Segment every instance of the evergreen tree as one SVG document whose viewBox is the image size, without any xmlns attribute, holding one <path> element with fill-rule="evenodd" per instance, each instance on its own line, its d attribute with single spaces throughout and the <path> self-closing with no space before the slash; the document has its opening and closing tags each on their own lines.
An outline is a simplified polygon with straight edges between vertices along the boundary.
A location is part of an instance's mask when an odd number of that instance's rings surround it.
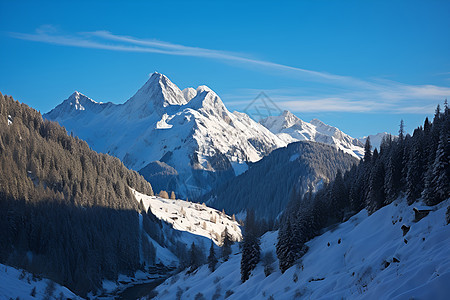
<svg viewBox="0 0 450 300">
<path fill-rule="evenodd" d="M 200 249 L 196 246 L 194 242 L 192 242 L 189 252 L 189 260 L 190 270 L 188 271 L 192 272 L 198 269 L 198 267 L 200 267 L 203 262 L 203 258 L 202 257 L 203 255 L 201 249 Z"/>
<path fill-rule="evenodd" d="M 276 253 L 279 260 L 279 267 L 282 273 L 283 273 L 289 268 L 294 265 L 297 260 L 305 252 L 302 241 L 302 235 L 305 233 L 301 225 L 304 220 L 300 216 L 296 225 L 294 215 L 286 215 L 279 229 L 277 245 L 276 246 Z"/>
<path fill-rule="evenodd" d="M 384 183 L 384 179 L 385 175 L 384 166 L 382 162 L 378 161 L 372 169 L 370 176 L 369 185 L 369 189 L 366 207 L 367 207 L 369 212 L 372 213 L 381 207 L 382 207 L 385 201 Z"/>
<path fill-rule="evenodd" d="M 367 137 L 364 148 L 364 162 L 368 163 L 369 162 L 371 161 L 372 154 L 371 150 L 372 146 L 370 141 L 370 137 Z"/>
<path fill-rule="evenodd" d="M 404 128 L 405 127 L 403 119 L 400 121 L 399 130 L 399 141 L 402 142 L 403 142 L 404 138 L 405 131 Z"/>
<path fill-rule="evenodd" d="M 214 244 L 211 240 L 211 245 L 209 254 L 208 259 L 208 266 L 211 272 L 214 272 L 215 270 L 216 265 L 218 262 L 217 258 L 216 257 L 214 248 Z"/>
<path fill-rule="evenodd" d="M 255 268 L 258 263 L 260 259 L 260 250 L 258 230 L 253 210 L 248 210 L 246 217 L 244 231 L 242 246 L 241 269 L 241 279 L 243 283 L 249 278 L 251 271 Z"/>
<path fill-rule="evenodd" d="M 423 182 L 423 178 L 425 175 L 426 158 L 424 155 L 423 134 L 423 130 L 415 130 L 411 147 L 406 165 L 406 192 L 408 203 L 411 204 L 416 201 L 420 197 L 422 192 L 424 188 Z"/>
<path fill-rule="evenodd" d="M 429 205 L 434 205 L 439 203 L 445 200 L 450 197 L 450 192 L 449 161 L 450 157 L 446 151 L 448 141 L 448 137 L 443 134 L 440 139 L 438 147 L 436 151 L 435 160 L 430 171 L 430 177 L 429 188 L 433 191 L 427 195 L 426 202 Z"/>
<path fill-rule="evenodd" d="M 334 218 L 335 217 L 340 221 L 342 220 L 344 212 L 344 208 L 347 207 L 349 201 L 344 182 L 342 173 L 339 169 L 331 188 L 331 204 Z"/>
<path fill-rule="evenodd" d="M 403 156 L 404 158 L 403 149 L 403 143 L 399 140 L 394 142 L 390 148 L 385 168 L 386 168 L 384 180 L 384 186 L 386 194 L 386 200 L 385 205 L 390 203 L 397 198 L 402 187 L 403 183 Z"/>
<path fill-rule="evenodd" d="M 229 258 L 230 253 L 231 255 L 231 246 L 233 243 L 232 237 L 230 233 L 229 232 L 227 227 L 225 227 L 225 228 L 221 235 L 222 243 L 222 257 L 226 262 Z"/>
</svg>

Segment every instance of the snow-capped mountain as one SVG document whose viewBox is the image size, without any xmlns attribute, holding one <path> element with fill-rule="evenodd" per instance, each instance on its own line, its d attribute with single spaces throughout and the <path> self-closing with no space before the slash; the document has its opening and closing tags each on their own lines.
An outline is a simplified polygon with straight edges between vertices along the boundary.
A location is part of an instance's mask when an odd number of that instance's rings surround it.
<svg viewBox="0 0 450 300">
<path fill-rule="evenodd" d="M 243 113 L 229 112 L 217 94 L 206 86 L 200 86 L 196 89 L 188 88 L 182 91 L 165 76 L 155 72 L 136 94 L 123 104 L 104 103 L 96 102 L 81 94 L 76 92 L 50 112 L 44 115 L 46 119 L 57 121 L 69 131 L 87 142 L 94 150 L 117 156 L 129 168 L 140 170 L 155 161 L 163 162 L 177 171 L 175 190 L 181 196 L 193 196 L 200 195 L 209 190 L 219 182 L 225 181 L 246 170 L 248 162 L 255 162 L 274 149 L 285 146 L 286 142 L 274 135 L 266 128 Z"/>
<path fill-rule="evenodd" d="M 332 145 L 339 149 L 360 159 L 364 154 L 363 143 L 357 139 L 353 138 L 339 130 L 339 129 L 326 124 L 316 119 L 314 119 L 309 123 L 302 120 L 290 112 L 285 110 L 280 116 L 270 116 L 260 121 L 260 123 L 285 142 L 290 143 L 298 141 L 314 141 Z"/>
<path fill-rule="evenodd" d="M 386 136 L 390 134 L 386 132 L 382 132 L 384 133 L 380 133 L 373 135 L 366 136 L 357 139 L 363 144 L 365 144 L 366 141 L 369 136 L 370 140 L 372 146 L 372 150 L 374 150 L 376 147 L 379 151 L 380 150 L 380 146 L 382 139 Z M 393 137 L 395 137 L 394 135 Z"/>
</svg>

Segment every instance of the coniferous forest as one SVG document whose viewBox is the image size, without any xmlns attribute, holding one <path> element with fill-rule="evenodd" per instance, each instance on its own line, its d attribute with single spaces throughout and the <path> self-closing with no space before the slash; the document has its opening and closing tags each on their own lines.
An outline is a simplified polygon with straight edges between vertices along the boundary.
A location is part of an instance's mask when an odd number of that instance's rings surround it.
<svg viewBox="0 0 450 300">
<path fill-rule="evenodd" d="M 100 287 L 102 279 L 116 280 L 118 274 L 129 274 L 141 268 L 139 253 L 139 233 L 138 212 L 144 215 L 144 230 L 157 241 L 161 239 L 159 220 L 155 220 L 153 215 L 147 215 L 143 208 L 136 200 L 128 187 L 152 195 L 152 187 L 137 172 L 128 170 L 119 159 L 92 151 L 85 142 L 67 135 L 66 130 L 56 123 L 44 120 L 39 112 L 6 96 L 0 95 L 0 263 L 22 268 L 49 278 L 68 287 L 77 293 L 83 295 Z M 154 260 L 155 252 L 152 245 L 146 245 L 148 261 Z"/>
<path fill-rule="evenodd" d="M 302 196 L 293 192 L 291 198 L 280 223 L 276 253 L 279 260 L 279 266 L 282 272 L 295 264 L 308 250 L 305 243 L 320 233 L 322 229 L 343 221 L 365 208 L 371 213 L 392 202 L 399 197 L 406 197 L 409 205 L 421 199 L 426 205 L 433 206 L 447 199 L 450 194 L 450 120 L 448 104 L 445 100 L 443 111 L 438 104 L 432 123 L 426 118 L 423 126 L 416 128 L 411 136 L 405 133 L 403 120 L 401 121 L 398 137 L 387 136 L 383 139 L 379 149 L 372 150 L 369 138 L 365 145 L 365 154 L 360 163 L 345 173 L 338 172 L 334 180 L 315 193 L 309 192 Z"/>
</svg>

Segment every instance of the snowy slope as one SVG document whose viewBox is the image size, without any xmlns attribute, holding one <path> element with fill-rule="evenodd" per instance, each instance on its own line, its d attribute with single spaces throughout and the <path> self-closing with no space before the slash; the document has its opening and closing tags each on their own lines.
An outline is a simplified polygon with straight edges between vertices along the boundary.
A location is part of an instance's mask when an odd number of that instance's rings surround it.
<svg viewBox="0 0 450 300">
<path fill-rule="evenodd" d="M 187 232 L 210 239 L 217 245 L 221 244 L 220 237 L 226 226 L 234 241 L 240 241 L 242 237 L 241 231 L 238 223 L 229 216 L 212 208 L 203 205 L 182 200 L 174 200 L 153 196 L 149 196 L 138 192 L 132 189 L 132 191 L 137 201 L 142 201 L 146 211 L 150 208 L 152 213 L 158 218 L 172 225 L 173 229 Z"/>
<path fill-rule="evenodd" d="M 34 277 L 31 273 L 8 266 L 0 264 L 0 299 L 43 299 L 47 296 L 52 295 L 47 299 L 83 299 L 77 296 L 65 287 L 53 282 L 48 279 L 38 278 Z M 32 296 L 33 289 L 35 289 L 35 294 Z"/>
<path fill-rule="evenodd" d="M 68 130 L 87 142 L 96 151 L 112 154 L 122 160 L 127 167 L 138 170 L 155 161 L 160 161 L 175 169 L 178 173 L 175 185 L 177 194 L 184 196 L 192 196 L 187 193 L 195 191 L 198 195 L 208 191 L 216 184 L 232 177 L 246 169 L 246 163 L 256 161 L 274 149 L 285 146 L 285 142 L 281 140 L 260 124 L 254 121 L 245 114 L 229 112 L 217 94 L 205 86 L 200 86 L 196 89 L 189 88 L 182 91 L 165 76 L 155 72 L 139 91 L 124 104 L 98 103 L 77 92 L 48 113 L 44 117 L 58 122 Z"/>
<path fill-rule="evenodd" d="M 280 116 L 270 116 L 260 121 L 260 123 L 281 139 L 287 143 L 290 143 L 298 141 L 314 141 L 332 145 L 341 150 L 358 158 L 361 158 L 364 154 L 363 144 L 357 139 L 353 138 L 336 128 L 326 124 L 314 118 L 310 123 L 304 121 L 288 111 L 284 111 Z"/>
<path fill-rule="evenodd" d="M 308 242 L 309 250 L 298 265 L 290 268 L 283 274 L 277 269 L 278 261 L 272 263 L 276 271 L 267 277 L 264 275 L 262 263 L 259 263 L 249 280 L 241 285 L 240 278 L 240 253 L 233 254 L 229 261 L 222 263 L 212 274 L 205 265 L 193 275 L 182 274 L 168 280 L 157 288 L 159 299 L 174 299 L 177 293 L 181 293 L 183 299 L 194 299 L 198 293 L 202 293 L 206 299 L 211 299 L 214 294 L 219 295 L 216 299 L 223 299 L 227 292 L 231 295 L 226 299 L 266 299 L 271 296 L 275 299 L 441 299 L 447 299 L 450 292 L 450 225 L 446 225 L 445 212 L 450 200 L 445 201 L 426 217 L 418 222 L 414 222 L 413 206 L 408 206 L 404 200 L 393 203 L 368 216 L 366 209 L 345 222 Z M 271 251 L 275 254 L 275 245 L 277 241 L 277 232 L 270 232 L 263 236 L 261 243 L 262 252 Z M 401 228 L 403 224 L 412 227 L 404 237 Z"/>
</svg>

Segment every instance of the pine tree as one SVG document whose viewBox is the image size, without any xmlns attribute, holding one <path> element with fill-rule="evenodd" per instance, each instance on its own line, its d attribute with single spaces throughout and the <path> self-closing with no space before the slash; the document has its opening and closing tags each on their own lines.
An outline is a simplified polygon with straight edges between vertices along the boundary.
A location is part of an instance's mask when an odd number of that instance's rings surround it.
<svg viewBox="0 0 450 300">
<path fill-rule="evenodd" d="M 214 248 L 214 244 L 211 240 L 211 245 L 209 254 L 208 259 L 208 266 L 211 272 L 214 272 L 215 270 L 216 264 L 217 266 L 218 261 L 216 257 Z"/>
<path fill-rule="evenodd" d="M 382 207 L 385 201 L 384 183 L 384 179 L 385 175 L 384 166 L 382 162 L 378 161 L 372 169 L 370 176 L 369 185 L 369 189 L 366 207 L 368 207 L 368 212 L 372 213 L 381 207 Z"/>
<path fill-rule="evenodd" d="M 405 131 L 404 128 L 405 127 L 403 119 L 400 121 L 399 130 L 399 141 L 402 142 L 403 142 L 404 138 Z"/>
<path fill-rule="evenodd" d="M 192 242 L 189 252 L 189 258 L 190 272 L 192 272 L 196 270 L 202 263 L 202 257 L 201 250 L 196 246 L 194 242 Z"/>
<path fill-rule="evenodd" d="M 368 163 L 369 162 L 371 161 L 372 154 L 371 150 L 372 146 L 371 147 L 370 137 L 367 137 L 365 144 L 364 151 L 364 162 Z"/>
<path fill-rule="evenodd" d="M 222 243 L 222 257 L 226 262 L 229 258 L 230 253 L 231 255 L 231 246 L 233 243 L 232 237 L 230 233 L 229 232 L 227 227 L 225 227 L 225 228 L 221 235 Z"/>
<path fill-rule="evenodd" d="M 399 193 L 402 188 L 404 182 L 403 179 L 403 163 L 404 151 L 403 142 L 397 141 L 392 144 L 389 152 L 385 168 L 384 189 L 385 187 L 386 199 L 385 204 L 389 204 L 398 197 Z"/>
<path fill-rule="evenodd" d="M 448 137 L 443 134 L 440 139 L 438 147 L 436 151 L 435 160 L 430 173 L 431 175 L 431 180 L 430 185 L 433 192 L 429 194 L 427 199 L 425 199 L 428 205 L 435 205 L 445 200 L 450 197 L 450 188 L 449 165 L 449 161 L 450 157 L 446 151 L 446 145 L 448 142 Z"/>
<path fill-rule="evenodd" d="M 425 174 L 426 159 L 424 155 L 424 147 L 422 142 L 423 136 L 422 130 L 416 130 L 413 136 L 414 140 L 410 150 L 408 159 L 406 165 L 406 192 L 408 203 L 411 204 L 417 200 L 421 195 L 424 188 L 423 182 L 423 178 Z"/>
<path fill-rule="evenodd" d="M 347 206 L 348 202 L 348 197 L 341 170 L 338 170 L 334 181 L 331 188 L 331 202 L 332 210 L 334 217 L 338 218 L 339 222 L 343 217 L 343 209 Z"/>
<path fill-rule="evenodd" d="M 291 216 L 285 216 L 285 217 L 280 227 L 278 235 L 278 239 L 276 247 L 276 253 L 279 260 L 279 267 L 282 273 L 283 273 L 295 263 L 302 253 L 303 244 L 301 241 L 301 237 L 303 233 L 303 228 L 294 224 L 294 218 L 291 214 Z"/>
<path fill-rule="evenodd" d="M 258 230 L 253 210 L 248 210 L 246 216 L 242 246 L 241 269 L 241 279 L 243 283 L 249 278 L 251 271 L 255 268 L 258 263 L 260 259 L 260 248 L 259 241 Z"/>
</svg>

